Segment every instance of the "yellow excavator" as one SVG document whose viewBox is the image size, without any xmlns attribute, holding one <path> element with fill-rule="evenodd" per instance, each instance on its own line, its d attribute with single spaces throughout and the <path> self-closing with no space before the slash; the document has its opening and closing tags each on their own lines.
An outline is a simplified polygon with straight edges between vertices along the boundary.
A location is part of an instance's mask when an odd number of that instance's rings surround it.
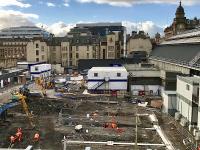
<svg viewBox="0 0 200 150">
<path fill-rule="evenodd" d="M 28 106 L 26 102 L 26 98 L 28 98 L 22 94 L 18 92 L 14 92 L 16 93 L 12 93 L 12 100 L 19 101 L 20 101 L 21 105 L 22 105 L 23 109 L 27 116 L 29 120 L 31 126 L 34 127 L 35 127 L 34 123 L 33 122 L 33 116 L 29 111 Z"/>
<path fill-rule="evenodd" d="M 45 96 L 46 96 L 46 91 L 47 89 L 51 89 L 54 88 L 54 84 L 53 80 L 51 81 L 52 80 L 47 80 L 43 78 L 40 77 L 38 78 L 35 79 L 36 86 L 37 84 L 42 92 L 42 95 Z"/>
<path fill-rule="evenodd" d="M 42 92 L 43 97 L 46 96 L 46 91 L 45 86 L 44 79 L 40 78 L 36 78 L 35 80 L 36 86 L 37 84 Z"/>
</svg>

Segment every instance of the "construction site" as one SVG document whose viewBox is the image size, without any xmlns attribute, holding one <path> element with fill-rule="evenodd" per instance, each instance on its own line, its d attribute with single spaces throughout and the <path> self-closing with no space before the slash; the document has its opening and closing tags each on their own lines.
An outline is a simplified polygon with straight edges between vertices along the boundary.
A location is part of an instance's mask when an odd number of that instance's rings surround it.
<svg viewBox="0 0 200 150">
<path fill-rule="evenodd" d="M 191 150 L 195 149 L 196 142 L 187 130 L 174 120 L 174 118 L 162 113 L 160 108 L 154 108 L 149 106 L 148 97 L 143 97 L 142 102 L 138 103 L 133 103 L 130 99 L 136 100 L 136 101 L 142 97 L 119 96 L 107 91 L 103 94 L 93 94 L 87 93 L 87 88 L 78 81 L 71 83 L 64 87 L 58 86 L 54 83 L 48 84 L 50 87 L 44 86 L 44 82 L 36 81 L 25 85 L 21 86 L 10 91 L 7 102 L 5 101 L 5 97 L 2 93 L 1 100 L 5 102 L 1 106 L 0 137 L 0 148 L 11 149 L 38 149 L 61 150 L 100 150 L 104 149 L 109 150 L 122 150 L 138 149 L 142 150 L 151 149 L 163 150 L 167 149 L 172 150 Z M 5 90 L 3 94 L 7 94 Z"/>
</svg>

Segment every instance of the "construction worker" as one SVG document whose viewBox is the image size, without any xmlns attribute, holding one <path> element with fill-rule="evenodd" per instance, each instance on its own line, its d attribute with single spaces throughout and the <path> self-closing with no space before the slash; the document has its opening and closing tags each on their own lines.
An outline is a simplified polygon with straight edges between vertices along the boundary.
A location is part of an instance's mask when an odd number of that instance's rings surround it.
<svg viewBox="0 0 200 150">
<path fill-rule="evenodd" d="M 200 144 L 197 149 L 198 150 L 200 150 Z"/>
<path fill-rule="evenodd" d="M 17 138 L 20 143 L 22 139 L 22 129 L 20 128 L 17 129 L 16 138 Z"/>
<path fill-rule="evenodd" d="M 117 127 L 116 123 L 112 122 L 111 125 L 111 126 L 113 129 L 117 128 Z"/>
<path fill-rule="evenodd" d="M 38 142 L 40 140 L 40 136 L 39 133 L 35 133 L 34 136 L 34 142 Z"/>
<path fill-rule="evenodd" d="M 15 141 L 15 137 L 14 136 L 10 136 L 10 143 L 14 143 Z"/>
</svg>

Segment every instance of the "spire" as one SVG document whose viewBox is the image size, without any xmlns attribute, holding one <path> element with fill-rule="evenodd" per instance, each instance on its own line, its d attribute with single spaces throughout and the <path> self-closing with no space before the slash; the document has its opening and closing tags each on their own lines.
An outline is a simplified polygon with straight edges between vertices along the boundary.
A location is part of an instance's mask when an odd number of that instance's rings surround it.
<svg viewBox="0 0 200 150">
<path fill-rule="evenodd" d="M 180 1 L 180 6 L 182 6 L 182 4 L 181 0 Z"/>
</svg>

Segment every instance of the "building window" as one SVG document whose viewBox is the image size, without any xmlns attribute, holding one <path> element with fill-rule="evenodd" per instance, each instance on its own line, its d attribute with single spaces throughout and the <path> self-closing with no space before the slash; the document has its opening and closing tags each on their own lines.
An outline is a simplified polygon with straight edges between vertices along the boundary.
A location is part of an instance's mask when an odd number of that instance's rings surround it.
<svg viewBox="0 0 200 150">
<path fill-rule="evenodd" d="M 108 46 L 108 51 L 113 51 L 114 50 L 114 46 Z"/>
<path fill-rule="evenodd" d="M 89 59 L 89 53 L 87 53 L 87 59 Z"/>
<path fill-rule="evenodd" d="M 79 50 L 77 45 L 76 47 L 76 51 L 78 51 Z"/>
<path fill-rule="evenodd" d="M 72 59 L 72 53 L 70 53 L 70 59 Z"/>
<path fill-rule="evenodd" d="M 117 77 L 121 77 L 121 73 L 117 73 Z"/>
<path fill-rule="evenodd" d="M 38 67 L 35 67 L 35 71 L 38 71 Z"/>
<path fill-rule="evenodd" d="M 96 58 L 96 54 L 94 52 L 93 54 L 93 58 Z"/>
<path fill-rule="evenodd" d="M 188 90 L 189 92 L 190 88 L 190 85 L 187 84 L 186 86 L 186 90 Z"/>
<path fill-rule="evenodd" d="M 98 77 L 98 73 L 94 73 L 94 77 Z"/>
<path fill-rule="evenodd" d="M 42 59 L 43 61 L 45 57 L 43 56 L 45 55 L 42 55 Z"/>
<path fill-rule="evenodd" d="M 87 45 L 87 51 L 89 51 L 89 45 Z"/>
<path fill-rule="evenodd" d="M 36 51 L 36 55 L 38 56 L 39 55 L 39 51 L 37 49 Z"/>
<path fill-rule="evenodd" d="M 54 45 L 53 47 L 53 51 L 56 51 L 56 47 Z"/>
<path fill-rule="evenodd" d="M 44 46 L 41 46 L 41 51 L 44 51 Z"/>
<path fill-rule="evenodd" d="M 107 50 L 103 49 L 103 59 L 106 59 L 106 51 Z"/>
<path fill-rule="evenodd" d="M 112 36 L 109 41 L 111 44 L 113 41 Z"/>
<path fill-rule="evenodd" d="M 78 59 L 79 58 L 79 54 L 77 52 L 76 54 L 76 58 Z"/>
<path fill-rule="evenodd" d="M 39 48 L 39 44 L 37 42 L 36 44 L 36 48 Z"/>
<path fill-rule="evenodd" d="M 115 53 L 113 52 L 108 52 L 108 57 L 110 58 L 114 58 L 115 57 Z"/>
<path fill-rule="evenodd" d="M 36 62 L 39 62 L 39 58 L 36 58 Z"/>
<path fill-rule="evenodd" d="M 96 46 L 93 46 L 93 51 L 96 51 Z"/>
</svg>

